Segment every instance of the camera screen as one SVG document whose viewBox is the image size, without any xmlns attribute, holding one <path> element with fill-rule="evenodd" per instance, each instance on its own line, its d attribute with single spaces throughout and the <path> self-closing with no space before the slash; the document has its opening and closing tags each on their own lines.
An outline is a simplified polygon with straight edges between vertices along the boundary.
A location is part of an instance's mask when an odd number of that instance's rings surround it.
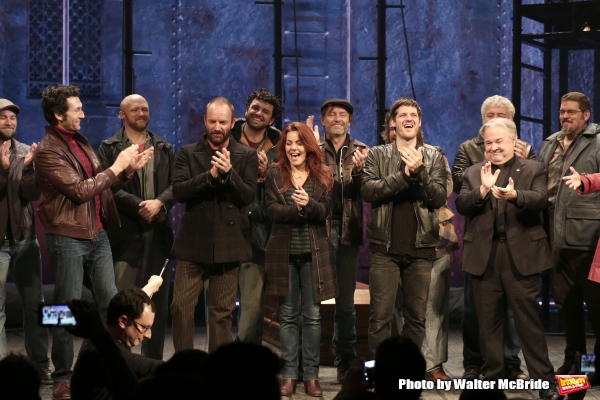
<svg viewBox="0 0 600 400">
<path fill-rule="evenodd" d="M 581 357 L 581 372 L 595 372 L 595 355 L 593 354 L 582 354 Z"/>
<path fill-rule="evenodd" d="M 40 308 L 40 322 L 42 326 L 73 326 L 76 324 L 75 319 L 72 314 L 70 308 L 65 304 L 52 304 L 50 305 L 42 305 Z"/>
<path fill-rule="evenodd" d="M 374 381 L 375 376 L 374 375 L 375 360 L 368 360 L 370 361 L 365 361 L 365 381 L 370 382 Z"/>
</svg>

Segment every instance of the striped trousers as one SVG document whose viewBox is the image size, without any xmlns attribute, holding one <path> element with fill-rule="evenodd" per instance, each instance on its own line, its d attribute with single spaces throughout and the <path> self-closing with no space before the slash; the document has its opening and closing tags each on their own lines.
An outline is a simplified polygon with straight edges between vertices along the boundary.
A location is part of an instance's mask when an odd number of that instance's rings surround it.
<svg viewBox="0 0 600 400">
<path fill-rule="evenodd" d="M 198 301 L 198 297 L 202 291 L 206 279 L 210 281 L 208 320 L 209 344 L 208 349 L 209 353 L 214 352 L 218 347 L 231 341 L 232 314 L 236 306 L 236 296 L 238 281 L 239 262 L 209 265 L 177 260 L 171 312 L 173 320 L 173 339 L 175 352 L 193 348 L 194 330 L 194 313 Z"/>
</svg>

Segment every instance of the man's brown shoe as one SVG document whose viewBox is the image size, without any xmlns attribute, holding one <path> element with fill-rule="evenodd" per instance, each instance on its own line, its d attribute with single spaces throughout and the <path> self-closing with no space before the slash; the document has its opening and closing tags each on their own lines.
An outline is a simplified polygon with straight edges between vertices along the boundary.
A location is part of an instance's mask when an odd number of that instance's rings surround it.
<svg viewBox="0 0 600 400">
<path fill-rule="evenodd" d="M 294 394 L 296 390 L 296 380 L 294 379 L 289 378 L 285 378 L 281 380 L 280 389 L 280 395 L 283 396 L 292 396 L 293 392 Z"/>
<path fill-rule="evenodd" d="M 425 378 L 428 381 L 439 381 L 437 380 L 446 381 L 451 381 L 451 379 L 445 372 L 442 366 L 436 368 L 431 371 L 426 373 Z"/>
<path fill-rule="evenodd" d="M 70 390 L 70 382 L 55 382 L 53 385 L 52 395 L 52 399 L 55 400 L 67 400 L 71 399 Z"/>
<path fill-rule="evenodd" d="M 517 366 L 508 366 L 506 369 L 506 378 L 512 381 L 514 381 L 518 379 L 524 380 L 528 380 L 528 378 L 526 374 Z"/>
<path fill-rule="evenodd" d="M 322 397 L 323 393 L 318 380 L 305 380 L 304 383 L 305 389 L 305 393 L 313 397 Z"/>
</svg>

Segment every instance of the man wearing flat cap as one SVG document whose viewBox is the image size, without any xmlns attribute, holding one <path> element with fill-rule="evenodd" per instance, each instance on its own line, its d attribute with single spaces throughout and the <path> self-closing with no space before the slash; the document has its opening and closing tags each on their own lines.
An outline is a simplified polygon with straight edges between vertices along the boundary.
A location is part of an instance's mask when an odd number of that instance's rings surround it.
<svg viewBox="0 0 600 400">
<path fill-rule="evenodd" d="M 29 146 L 14 139 L 17 127 L 17 116 L 20 112 L 20 108 L 7 99 L 0 99 L 0 237 L 2 241 L 0 248 L 0 360 L 8 355 L 5 327 L 6 315 L 5 310 L 7 273 L 11 270 L 22 303 L 25 346 L 27 355 L 37 368 L 43 384 L 51 384 L 48 351 L 48 330 L 37 324 L 37 306 L 44 301 L 42 287 L 42 267 L 39 244 L 36 237 L 34 213 L 32 203 L 40 198 L 41 192 L 34 172 L 33 157 L 36 147 L 36 142 Z"/>
<path fill-rule="evenodd" d="M 336 249 L 336 266 L 339 294 L 336 300 L 333 344 L 335 351 L 334 363 L 337 367 L 337 376 L 341 384 L 350 368 L 350 361 L 357 356 L 353 346 L 356 341 L 356 314 L 354 306 L 354 295 L 358 265 L 359 249 L 363 239 L 362 216 L 362 202 L 360 194 L 362 168 L 367 158 L 369 147 L 347 134 L 353 119 L 354 106 L 346 99 L 329 99 L 322 104 L 320 120 L 326 134 L 320 144 L 324 163 L 330 167 L 334 176 L 334 186 L 332 192 L 332 214 L 331 239 Z"/>
</svg>

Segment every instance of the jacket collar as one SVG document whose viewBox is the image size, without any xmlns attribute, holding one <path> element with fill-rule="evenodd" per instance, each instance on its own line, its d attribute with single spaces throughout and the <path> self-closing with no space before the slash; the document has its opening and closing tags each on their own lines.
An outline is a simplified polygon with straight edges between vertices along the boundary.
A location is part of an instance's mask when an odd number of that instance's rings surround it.
<svg viewBox="0 0 600 400">
<path fill-rule="evenodd" d="M 204 133 L 199 140 L 194 148 L 194 152 L 201 152 L 208 151 L 212 153 L 212 150 L 208 142 L 208 137 L 206 133 Z M 226 149 L 232 154 L 238 154 L 244 151 L 241 144 L 235 140 L 229 140 L 229 144 Z"/>
<path fill-rule="evenodd" d="M 344 158 L 349 155 L 353 153 L 356 148 L 366 148 L 367 145 L 350 136 L 348 133 L 345 141 L 344 146 L 347 146 L 348 150 L 344 154 Z M 329 151 L 332 155 L 336 155 L 335 147 L 333 145 L 331 141 L 324 136 L 322 141 L 319 144 L 322 149 Z"/>
<path fill-rule="evenodd" d="M 246 122 L 245 118 L 241 118 L 243 119 L 238 119 L 235 123 L 234 127 L 232 128 L 231 135 L 238 143 L 241 139 L 243 127 Z M 274 148 L 279 141 L 281 132 L 280 130 L 272 126 L 268 126 L 266 129 L 267 136 L 273 145 Z"/>
<path fill-rule="evenodd" d="M 126 144 L 127 138 L 125 134 L 124 127 L 122 127 L 116 132 L 114 136 L 103 141 L 109 145 L 115 144 L 120 142 L 124 145 Z M 153 145 L 156 146 L 160 143 L 164 144 L 166 146 L 170 146 L 170 143 L 169 143 L 159 136 L 155 134 L 148 129 L 147 132 Z"/>
<path fill-rule="evenodd" d="M 591 138 L 596 135 L 600 133 L 600 124 L 589 122 L 585 129 L 584 130 L 581 134 L 581 136 Z M 561 131 L 558 131 L 547 138 L 543 141 L 546 142 L 556 140 L 561 133 Z"/>
</svg>

